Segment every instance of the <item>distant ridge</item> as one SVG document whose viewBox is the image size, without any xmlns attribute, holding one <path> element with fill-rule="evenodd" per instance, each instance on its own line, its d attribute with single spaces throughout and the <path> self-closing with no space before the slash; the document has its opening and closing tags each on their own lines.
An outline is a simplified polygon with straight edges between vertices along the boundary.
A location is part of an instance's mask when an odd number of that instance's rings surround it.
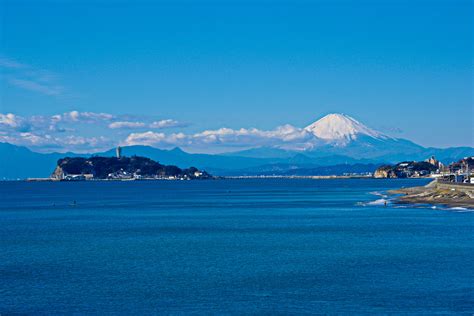
<svg viewBox="0 0 474 316">
<path fill-rule="evenodd" d="M 229 153 L 220 155 L 198 154 L 190 154 L 179 148 L 168 150 L 159 149 L 147 146 L 126 146 L 122 148 L 122 154 L 129 157 L 134 155 L 147 157 L 166 165 L 175 165 L 184 168 L 191 165 L 206 170 L 215 175 L 262 174 L 271 174 L 272 169 L 278 174 L 283 174 L 287 175 L 296 174 L 302 175 L 306 173 L 321 172 L 327 173 L 338 170 L 346 172 L 361 170 L 365 172 L 378 165 L 388 163 L 395 163 L 405 160 L 423 160 L 434 154 L 442 163 L 449 163 L 468 156 L 474 156 L 474 147 L 462 147 L 442 149 L 430 148 L 424 148 L 405 140 L 389 139 L 385 140 L 370 138 L 372 142 L 382 142 L 382 147 L 367 148 L 361 147 L 361 143 L 368 141 L 366 135 L 359 135 L 356 141 L 352 141 L 343 147 L 328 145 L 315 150 L 303 151 L 293 151 L 266 147 L 256 148 L 240 152 Z M 58 160 L 67 156 L 72 157 L 83 157 L 90 156 L 90 154 L 62 153 L 50 153 L 46 154 L 34 152 L 28 148 L 0 142 L 0 154 L 1 158 L 0 171 L 0 179 L 24 179 L 30 177 L 48 177 L 56 165 Z M 116 156 L 115 149 L 93 154 L 96 155 L 110 157 Z M 398 148 L 405 148 L 405 150 L 395 152 L 383 147 L 388 144 L 396 144 Z M 336 165 L 340 168 L 327 168 Z M 366 158 L 372 156 L 376 158 Z"/>
</svg>

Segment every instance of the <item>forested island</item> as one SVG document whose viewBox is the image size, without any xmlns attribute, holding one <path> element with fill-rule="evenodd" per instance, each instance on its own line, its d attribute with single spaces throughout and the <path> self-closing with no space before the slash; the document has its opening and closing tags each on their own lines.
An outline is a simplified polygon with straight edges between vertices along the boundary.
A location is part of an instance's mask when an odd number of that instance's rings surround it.
<svg viewBox="0 0 474 316">
<path fill-rule="evenodd" d="M 67 157 L 58 160 L 57 165 L 51 176 L 53 180 L 67 180 L 71 181 L 90 180 L 128 180 L 151 179 L 183 180 L 202 179 L 210 179 L 214 177 L 205 171 L 202 171 L 194 167 L 183 169 L 173 165 L 163 165 L 149 158 L 137 156 L 127 157 L 107 157 L 93 156 L 89 158 L 75 157 Z"/>
</svg>

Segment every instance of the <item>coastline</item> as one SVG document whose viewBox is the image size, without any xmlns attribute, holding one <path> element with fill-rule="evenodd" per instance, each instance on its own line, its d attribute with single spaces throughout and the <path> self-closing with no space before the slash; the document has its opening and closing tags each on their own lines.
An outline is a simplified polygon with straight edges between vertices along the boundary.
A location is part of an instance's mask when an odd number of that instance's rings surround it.
<svg viewBox="0 0 474 316">
<path fill-rule="evenodd" d="M 425 186 L 414 187 L 397 189 L 388 191 L 389 194 L 395 197 L 394 202 L 398 204 L 425 204 L 437 206 L 460 207 L 465 208 L 474 209 L 474 186 L 467 185 L 463 186 L 454 184 L 442 183 L 438 183 L 436 179 Z"/>
<path fill-rule="evenodd" d="M 17 181 L 40 182 L 63 182 L 92 181 L 170 181 L 193 180 L 215 180 L 238 179 L 375 179 L 371 176 L 359 175 L 330 175 L 324 176 L 310 175 L 306 176 L 282 175 L 257 175 L 255 176 L 213 176 L 212 178 L 200 179 L 199 178 L 195 179 L 167 178 L 163 177 L 164 178 L 126 178 L 122 179 L 118 178 L 114 179 L 102 179 L 98 178 L 82 180 L 62 180 L 51 178 L 32 178 L 13 180 L 8 181 Z"/>
</svg>

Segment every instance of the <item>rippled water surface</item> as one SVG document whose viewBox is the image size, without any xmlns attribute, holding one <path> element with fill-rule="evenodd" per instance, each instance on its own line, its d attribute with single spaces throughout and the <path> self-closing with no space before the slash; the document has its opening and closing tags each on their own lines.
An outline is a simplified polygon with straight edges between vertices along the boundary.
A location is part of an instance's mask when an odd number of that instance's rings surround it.
<svg viewBox="0 0 474 316">
<path fill-rule="evenodd" d="M 474 310 L 474 254 L 473 213 L 468 210 L 433 209 L 426 207 L 384 205 L 383 192 L 391 188 L 426 184 L 425 180 L 275 180 L 252 180 L 52 183 L 0 182 L 0 313 L 76 314 L 228 313 L 304 314 L 331 313 L 437 313 L 472 314 Z"/>
</svg>

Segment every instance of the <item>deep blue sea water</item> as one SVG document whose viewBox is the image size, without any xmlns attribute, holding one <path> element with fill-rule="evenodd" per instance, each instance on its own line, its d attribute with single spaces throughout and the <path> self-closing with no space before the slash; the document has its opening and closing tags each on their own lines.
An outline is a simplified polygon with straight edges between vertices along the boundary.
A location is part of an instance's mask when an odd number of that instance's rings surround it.
<svg viewBox="0 0 474 316">
<path fill-rule="evenodd" d="M 379 203 L 365 204 L 381 198 L 373 193 L 389 189 L 424 184 L 426 180 L 303 180 L 275 179 L 268 180 L 167 181 L 39 183 L 25 182 L 0 182 L 0 314 L 189 314 L 394 314 L 472 314 L 474 310 L 474 213 L 464 210 L 432 209 L 428 207 L 401 207 Z"/>
</svg>

